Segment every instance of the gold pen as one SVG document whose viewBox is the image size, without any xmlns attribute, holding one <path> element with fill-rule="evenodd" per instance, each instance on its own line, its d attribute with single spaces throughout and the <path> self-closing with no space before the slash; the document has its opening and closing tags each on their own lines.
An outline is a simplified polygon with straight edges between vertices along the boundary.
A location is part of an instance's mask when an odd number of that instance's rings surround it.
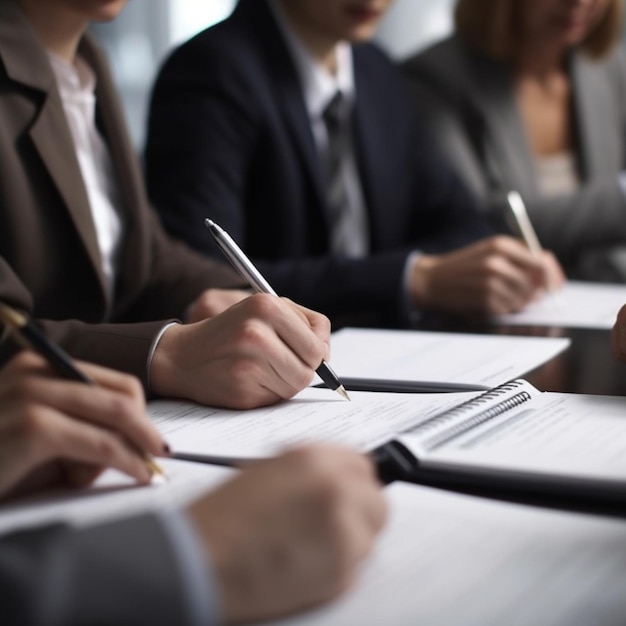
<svg viewBox="0 0 626 626">
<path fill-rule="evenodd" d="M 52 368 L 67 379 L 85 383 L 91 385 L 97 385 L 96 381 L 77 368 L 67 353 L 45 336 L 35 324 L 25 315 L 19 311 L 5 304 L 0 302 L 0 320 L 9 330 L 20 344 L 39 353 L 48 363 Z M 145 454 L 145 462 L 152 475 L 159 477 L 163 480 L 168 480 L 164 471 L 151 455 Z"/>
</svg>

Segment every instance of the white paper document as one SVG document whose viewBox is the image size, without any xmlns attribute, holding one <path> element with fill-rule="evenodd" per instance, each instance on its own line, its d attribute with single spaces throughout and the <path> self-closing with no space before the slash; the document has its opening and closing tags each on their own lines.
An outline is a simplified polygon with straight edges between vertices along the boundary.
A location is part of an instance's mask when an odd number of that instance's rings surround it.
<svg viewBox="0 0 626 626">
<path fill-rule="evenodd" d="M 331 364 L 339 377 L 431 381 L 495 386 L 519 377 L 549 360 L 569 346 L 569 339 L 559 338 L 527 337 L 409 331 L 344 328 L 331 336 Z"/>
<path fill-rule="evenodd" d="M 176 453 L 214 462 L 225 460 L 231 463 L 270 456 L 294 445 L 313 442 L 327 442 L 349 446 L 367 453 L 389 442 L 399 443 L 414 456 L 416 479 L 422 470 L 471 478 L 490 484 L 501 481 L 548 489 L 562 493 L 590 494 L 610 498 L 626 498 L 626 398 L 540 392 L 526 381 L 516 380 L 486 392 L 419 394 L 352 392 L 352 402 L 347 402 L 328 389 L 308 388 L 292 399 L 271 407 L 247 411 L 235 411 L 205 407 L 186 402 L 158 401 L 149 403 L 148 410 L 152 420 Z"/>
<path fill-rule="evenodd" d="M 547 295 L 539 301 L 528 306 L 524 311 L 514 314 L 500 316 L 494 319 L 498 323 L 508 325 L 539 326 L 550 326 L 597 329 L 611 329 L 615 321 L 618 311 L 626 302 L 626 285 L 618 284 L 608 284 L 568 281 L 562 289 L 552 294 Z"/>
<path fill-rule="evenodd" d="M 67 522 L 77 526 L 84 526 L 165 508 L 184 506 L 206 492 L 216 487 L 233 475 L 233 471 L 226 468 L 168 459 L 159 459 L 158 463 L 164 470 L 169 480 L 161 484 L 139 486 L 130 478 L 114 470 L 108 470 L 102 474 L 93 486 L 85 489 L 52 493 L 6 503 L 0 506 L 0 535 L 15 529 L 24 529 L 59 522 Z"/>
<path fill-rule="evenodd" d="M 307 388 L 291 399 L 274 406 L 246 411 L 216 409 L 180 401 L 153 401 L 148 404 L 149 415 L 174 452 L 212 457 L 221 456 L 237 459 L 256 458 L 270 456 L 286 448 L 297 444 L 315 442 L 328 442 L 350 446 L 367 452 L 388 441 L 398 432 L 416 425 L 436 413 L 476 396 L 480 392 L 433 394 L 398 394 L 351 392 L 351 402 L 347 402 L 334 392 L 327 389 Z"/>
<path fill-rule="evenodd" d="M 626 522 L 575 514 L 549 511 L 444 492 L 411 485 L 395 484 L 387 488 L 391 512 L 386 529 L 352 590 L 330 605 L 296 618 L 280 621 L 280 626 L 492 626 L 622 626 L 626 621 Z"/>
</svg>

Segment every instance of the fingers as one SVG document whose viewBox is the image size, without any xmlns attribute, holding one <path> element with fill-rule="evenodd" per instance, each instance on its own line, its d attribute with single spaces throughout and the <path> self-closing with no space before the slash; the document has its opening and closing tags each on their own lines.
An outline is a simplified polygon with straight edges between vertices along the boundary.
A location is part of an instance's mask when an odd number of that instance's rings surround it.
<svg viewBox="0 0 626 626">
<path fill-rule="evenodd" d="M 35 467 L 48 461 L 60 459 L 67 461 L 74 461 L 94 467 L 112 467 L 134 478 L 140 483 L 150 482 L 151 474 L 142 455 L 120 437 L 112 432 L 68 417 L 53 407 L 42 405 L 32 405 L 21 421 L 20 426 L 22 434 L 22 447 L 29 466 Z"/>
<path fill-rule="evenodd" d="M 51 376 L 52 373 L 44 359 L 38 355 L 28 350 L 23 350 L 14 356 L 2 369 L 2 375 L 0 378 L 0 390 L 9 389 L 14 385 L 16 381 L 21 379 L 28 374 L 37 374 L 41 376 Z"/>
<path fill-rule="evenodd" d="M 623 361 L 626 361 L 626 305 L 624 305 L 618 313 L 617 318 L 611 333 L 611 348 L 614 356 Z"/>
<path fill-rule="evenodd" d="M 145 483 L 152 476 L 144 458 L 145 450 L 154 454 L 164 454 L 162 439 L 147 418 L 142 390 L 138 382 L 131 377 L 99 367 L 82 363 L 78 366 L 99 383 L 94 385 L 58 379 L 39 356 L 26 352 L 14 358 L 3 370 L 0 379 L 0 402 L 3 408 L 0 423 L 0 473 L 3 477 L 0 492 L 4 492 L 38 474 L 43 484 L 59 481 L 58 467 L 63 467 L 71 484 L 85 484 L 94 479 L 102 467 L 113 467 Z"/>
<path fill-rule="evenodd" d="M 363 455 L 337 447 L 325 446 L 304 446 L 243 471 L 235 478 L 188 508 L 190 518 L 206 542 L 222 592 L 224 615 L 227 621 L 242 622 L 275 618 L 311 606 L 335 596 L 351 583 L 361 561 L 369 551 L 386 517 L 386 502 L 381 487 L 375 479 L 372 465 Z M 281 554 L 281 567 L 276 567 L 276 554 Z"/>
<path fill-rule="evenodd" d="M 542 254 L 542 260 L 544 268 L 544 286 L 549 291 L 556 291 L 562 287 L 566 280 L 566 276 L 562 267 L 552 252 L 548 251 L 544 251 Z"/>
<path fill-rule="evenodd" d="M 485 270 L 483 278 L 490 310 L 496 313 L 518 310 L 522 307 L 531 299 L 537 288 L 533 277 L 521 269 L 504 256 L 494 255 L 485 259 L 484 266 Z M 504 307 L 503 311 L 497 310 Z"/>
<path fill-rule="evenodd" d="M 520 271 L 534 279 L 536 286 L 548 289 L 557 289 L 564 283 L 566 276 L 560 264 L 552 252 L 544 250 L 538 255 L 531 252 L 524 244 L 510 237 L 499 236 L 487 240 L 489 246 L 495 253 L 504 257 Z"/>
<path fill-rule="evenodd" d="M 54 409 L 58 412 L 79 420 L 111 430 L 126 438 L 136 447 L 156 455 L 164 455 L 165 445 L 160 435 L 147 417 L 143 395 L 139 382 L 129 376 L 100 367 L 80 363 L 81 368 L 103 386 L 86 385 L 82 383 L 42 377 L 32 378 L 19 382 L 17 392 L 26 399 Z"/>
<path fill-rule="evenodd" d="M 251 317 L 244 325 L 242 339 L 246 346 L 243 350 L 255 354 L 258 362 L 264 365 L 256 373 L 257 380 L 271 392 L 282 398 L 289 398 L 306 386 L 311 382 L 315 371 L 328 352 L 328 344 L 321 341 L 309 324 L 309 319 L 313 319 L 319 328 L 324 326 L 323 316 L 306 315 L 306 310 L 269 295 L 257 295 L 249 298 L 248 305 L 253 311 Z"/>
<path fill-rule="evenodd" d="M 278 300 L 264 297 L 262 303 L 263 310 L 260 314 L 273 324 L 275 331 L 280 338 L 300 360 L 313 370 L 318 368 L 322 360 L 327 356 L 330 337 L 330 321 L 324 316 L 285 299 Z"/>
<path fill-rule="evenodd" d="M 537 257 L 518 241 L 510 237 L 499 236 L 486 239 L 462 249 L 447 254 L 431 256 L 423 255 L 418 257 L 412 267 L 411 284 L 412 296 L 417 305 L 458 313 L 469 313 L 478 312 L 490 314 L 510 313 L 521 309 L 541 292 L 545 285 L 546 263 L 554 263 L 549 257 Z"/>
<path fill-rule="evenodd" d="M 329 495 L 332 500 L 331 505 L 339 510 L 347 509 L 354 518 L 352 522 L 346 522 L 345 527 L 357 527 L 356 520 L 363 526 L 363 533 L 360 539 L 353 547 L 354 559 L 360 558 L 371 548 L 371 542 L 362 540 L 367 536 L 371 537 L 380 531 L 386 519 L 387 510 L 385 500 L 381 496 L 381 486 L 378 480 L 374 463 L 367 455 L 340 446 L 326 445 L 304 445 L 293 449 L 274 460 L 266 463 L 276 462 L 282 459 L 310 475 L 330 478 Z"/>
<path fill-rule="evenodd" d="M 482 260 L 479 265 L 484 287 L 486 311 L 493 314 L 499 314 L 519 311 L 531 301 L 535 299 L 547 288 L 553 284 L 560 285 L 564 278 L 558 263 L 551 253 L 545 252 L 538 256 L 532 253 L 520 242 L 510 237 L 492 237 L 474 247 L 475 251 Z"/>
<path fill-rule="evenodd" d="M 227 290 L 217 289 L 209 289 L 202 293 L 189 307 L 185 316 L 185 322 L 191 323 L 210 318 L 218 315 L 242 300 L 250 296 L 250 292 L 231 289 Z"/>
<path fill-rule="evenodd" d="M 495 236 L 478 243 L 478 246 L 482 245 L 482 249 L 485 254 L 495 254 L 503 257 L 516 266 L 522 271 L 529 273 L 537 273 L 543 271 L 543 263 L 542 259 L 534 254 L 521 242 L 513 237 L 505 236 Z"/>
<path fill-rule="evenodd" d="M 327 348 L 323 359 L 328 360 L 330 356 L 330 340 L 331 324 L 329 318 L 322 314 L 297 304 L 286 298 L 282 299 L 294 308 L 297 313 L 301 314 L 302 318 L 310 327 L 313 332 L 324 345 Z"/>
</svg>

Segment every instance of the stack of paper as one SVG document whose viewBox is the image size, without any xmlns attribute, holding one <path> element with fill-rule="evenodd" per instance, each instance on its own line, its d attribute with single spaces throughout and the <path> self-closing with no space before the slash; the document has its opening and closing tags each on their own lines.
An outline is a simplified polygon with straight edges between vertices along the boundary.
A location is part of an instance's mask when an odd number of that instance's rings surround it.
<svg viewBox="0 0 626 626">
<path fill-rule="evenodd" d="M 611 329 L 614 324 L 618 311 L 626 302 L 626 285 L 618 284 L 605 284 L 568 281 L 562 289 L 533 303 L 520 313 L 500 316 L 494 319 L 497 323 L 509 325 L 540 326 L 573 327 L 595 329 Z"/>
<path fill-rule="evenodd" d="M 569 339 L 559 338 L 530 337 L 365 329 L 345 328 L 331 336 L 331 365 L 340 378 L 345 377 L 381 379 L 436 381 L 452 383 L 476 384 L 492 387 L 519 377 L 549 360 L 569 346 Z"/>
</svg>

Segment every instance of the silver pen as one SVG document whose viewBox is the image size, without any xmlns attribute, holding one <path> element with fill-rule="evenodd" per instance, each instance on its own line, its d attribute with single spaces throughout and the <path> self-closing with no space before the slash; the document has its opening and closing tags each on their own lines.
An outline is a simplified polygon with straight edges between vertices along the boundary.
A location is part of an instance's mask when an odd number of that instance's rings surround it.
<svg viewBox="0 0 626 626">
<path fill-rule="evenodd" d="M 509 213 L 512 218 L 510 222 L 516 233 L 524 242 L 533 255 L 539 255 L 543 250 L 529 217 L 524 203 L 520 195 L 517 191 L 512 190 L 507 193 L 506 198 Z"/>
<path fill-rule="evenodd" d="M 518 236 L 522 239 L 527 247 L 534 256 L 539 256 L 543 250 L 529 217 L 525 205 L 519 192 L 512 190 L 506 194 L 506 202 L 510 219 L 509 223 Z M 546 284 L 546 290 L 549 294 L 553 292 L 553 288 L 550 284 Z"/>
<path fill-rule="evenodd" d="M 232 265 L 256 292 L 270 294 L 276 296 L 278 295 L 229 234 L 213 221 L 207 218 L 204 223 L 214 238 L 217 244 Z M 338 393 L 347 400 L 351 400 L 344 387 L 334 372 L 326 362 L 322 361 L 316 372 L 327 386 Z"/>
</svg>

